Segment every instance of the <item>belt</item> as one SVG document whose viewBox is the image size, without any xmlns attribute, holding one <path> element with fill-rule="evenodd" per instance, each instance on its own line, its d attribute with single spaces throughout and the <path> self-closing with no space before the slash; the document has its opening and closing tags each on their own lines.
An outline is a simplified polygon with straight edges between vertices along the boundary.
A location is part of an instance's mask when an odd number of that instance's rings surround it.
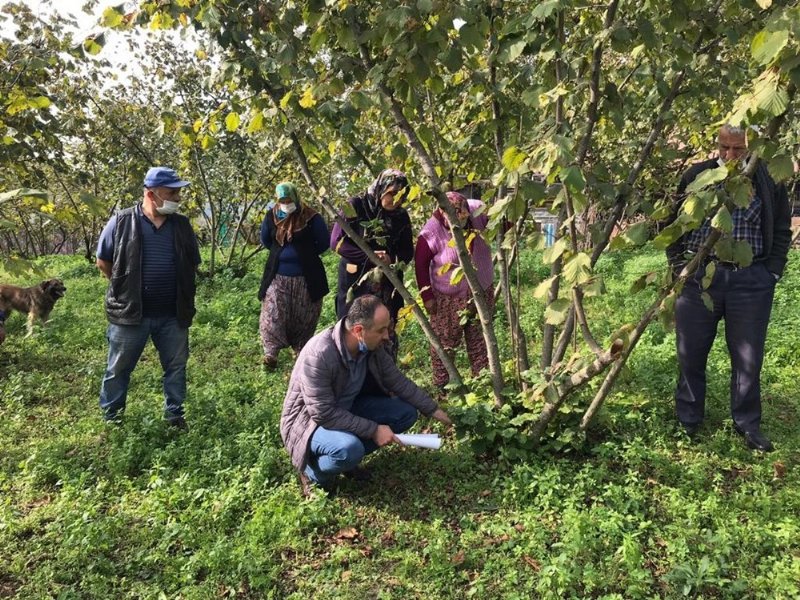
<svg viewBox="0 0 800 600">
<path fill-rule="evenodd" d="M 718 261 L 713 261 L 713 260 L 709 262 L 713 262 L 717 268 L 721 268 L 727 270 L 733 271 L 737 271 L 747 267 L 745 267 L 734 262 Z"/>
</svg>

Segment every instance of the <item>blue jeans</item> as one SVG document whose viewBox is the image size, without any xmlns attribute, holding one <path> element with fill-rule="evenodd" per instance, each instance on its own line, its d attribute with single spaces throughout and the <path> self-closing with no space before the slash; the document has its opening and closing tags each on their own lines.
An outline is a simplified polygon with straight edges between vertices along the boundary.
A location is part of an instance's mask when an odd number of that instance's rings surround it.
<svg viewBox="0 0 800 600">
<path fill-rule="evenodd" d="M 109 324 L 107 331 L 107 339 L 109 344 L 108 363 L 102 383 L 99 403 L 105 419 L 112 420 L 118 417 L 125 408 L 127 392 L 131 374 L 145 348 L 148 338 L 152 338 L 153 343 L 158 352 L 164 374 L 162 378 L 165 402 L 165 417 L 169 419 L 183 416 L 183 403 L 186 393 L 186 365 L 189 353 L 188 338 L 188 328 L 179 327 L 176 317 L 143 318 L 139 325 L 121 325 Z"/>
<path fill-rule="evenodd" d="M 320 426 L 314 432 L 310 441 L 310 457 L 305 473 L 311 480 L 323 487 L 334 479 L 338 474 L 355 468 L 365 455 L 377 450 L 377 445 L 370 439 L 364 439 L 346 431 L 330 430 Z M 409 429 L 417 419 L 417 410 L 406 402 L 396 397 L 376 396 L 359 396 L 354 400 L 351 413 L 390 427 L 394 433 L 401 433 Z"/>
</svg>

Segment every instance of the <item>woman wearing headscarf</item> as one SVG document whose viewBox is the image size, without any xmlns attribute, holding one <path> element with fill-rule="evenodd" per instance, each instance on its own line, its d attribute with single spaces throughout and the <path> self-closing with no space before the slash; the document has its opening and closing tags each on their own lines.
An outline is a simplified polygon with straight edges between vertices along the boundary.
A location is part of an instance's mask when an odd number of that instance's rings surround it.
<svg viewBox="0 0 800 600">
<path fill-rule="evenodd" d="M 473 376 L 488 365 L 488 357 L 481 326 L 476 314 L 469 285 L 463 276 L 455 280 L 453 275 L 460 262 L 449 219 L 442 209 L 437 207 L 420 232 L 415 251 L 415 272 L 424 305 L 429 315 L 432 327 L 446 350 L 451 354 L 464 340 Z M 469 200 L 458 192 L 447 192 L 447 197 L 458 217 L 479 282 L 486 295 L 490 310 L 494 309 L 494 297 L 491 293 L 494 275 L 490 248 L 480 234 L 487 227 L 488 217 L 484 214 L 474 216 L 485 206 L 480 200 Z M 449 381 L 449 376 L 440 358 L 431 346 L 431 355 L 434 385 L 442 387 Z M 461 323 L 465 315 L 467 324 Z"/>
<path fill-rule="evenodd" d="M 381 172 L 364 194 L 349 199 L 350 209 L 342 215 L 350 226 L 358 233 L 385 264 L 406 263 L 411 261 L 414 252 L 410 218 L 402 203 L 408 193 L 408 180 L 403 171 L 388 169 Z M 333 228 L 330 240 L 330 248 L 341 256 L 338 272 L 338 288 L 336 300 L 336 310 L 339 318 L 346 316 L 349 305 L 355 298 L 367 294 L 377 295 L 388 308 L 392 317 L 391 346 L 390 350 L 396 357 L 397 339 L 393 329 L 400 309 L 403 305 L 403 299 L 386 277 L 373 265 L 367 257 L 336 223 Z"/>
<path fill-rule="evenodd" d="M 263 364 L 268 368 L 276 367 L 279 350 L 290 346 L 297 354 L 314 333 L 320 316 L 323 298 L 329 291 L 326 274 L 320 255 L 327 251 L 329 240 L 327 226 L 320 214 L 301 202 L 296 188 L 293 183 L 286 182 L 276 185 L 276 202 L 270 204 L 261 227 L 261 242 L 270 253 L 264 269 L 258 296 L 262 303 L 259 325 L 264 354 Z"/>
</svg>

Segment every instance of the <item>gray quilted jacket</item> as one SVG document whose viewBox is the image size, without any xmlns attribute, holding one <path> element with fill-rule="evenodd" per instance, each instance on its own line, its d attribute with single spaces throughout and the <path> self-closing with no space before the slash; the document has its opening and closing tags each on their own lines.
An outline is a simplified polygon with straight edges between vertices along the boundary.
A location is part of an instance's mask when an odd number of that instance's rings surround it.
<svg viewBox="0 0 800 600">
<path fill-rule="evenodd" d="M 307 464 L 310 439 L 318 425 L 333 430 L 348 431 L 362 438 L 371 438 L 379 423 L 355 415 L 337 406 L 337 400 L 346 386 L 349 375 L 344 356 L 347 351 L 342 342 L 344 320 L 340 320 L 333 326 L 315 335 L 302 349 L 294 366 L 283 406 L 280 425 L 281 437 L 295 467 L 302 471 Z M 438 407 L 428 394 L 400 372 L 388 353 L 383 348 L 369 352 L 367 367 L 377 383 L 389 395 L 398 396 L 429 417 Z"/>
</svg>

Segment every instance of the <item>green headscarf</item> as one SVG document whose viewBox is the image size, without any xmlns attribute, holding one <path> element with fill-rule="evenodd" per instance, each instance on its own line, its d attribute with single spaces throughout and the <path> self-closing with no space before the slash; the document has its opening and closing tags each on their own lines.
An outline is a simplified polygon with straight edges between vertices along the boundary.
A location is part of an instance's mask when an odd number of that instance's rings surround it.
<svg viewBox="0 0 800 600">
<path fill-rule="evenodd" d="M 299 196 L 296 186 L 290 182 L 282 182 L 277 185 L 275 189 L 276 197 L 279 203 L 283 199 L 288 199 L 292 200 L 298 211 L 301 207 Z"/>
</svg>

